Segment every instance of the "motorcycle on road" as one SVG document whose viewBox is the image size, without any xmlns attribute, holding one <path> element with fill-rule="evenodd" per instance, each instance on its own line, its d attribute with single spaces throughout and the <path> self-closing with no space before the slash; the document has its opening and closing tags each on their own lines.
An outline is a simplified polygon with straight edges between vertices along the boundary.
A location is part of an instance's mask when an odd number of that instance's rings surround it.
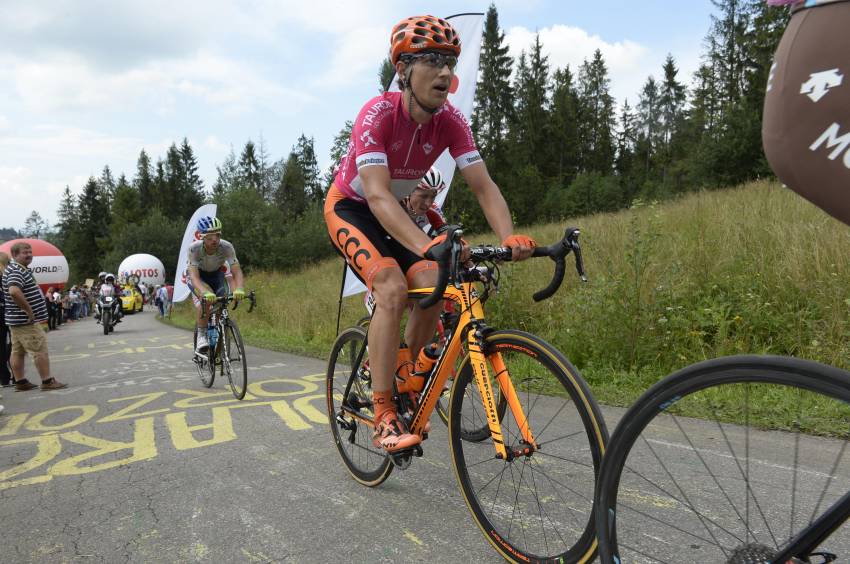
<svg viewBox="0 0 850 564">
<path fill-rule="evenodd" d="M 114 297 L 100 295 L 97 300 L 98 318 L 98 323 L 102 325 L 104 335 L 107 335 L 113 331 L 115 326 L 120 320 L 119 316 L 120 300 Z"/>
</svg>

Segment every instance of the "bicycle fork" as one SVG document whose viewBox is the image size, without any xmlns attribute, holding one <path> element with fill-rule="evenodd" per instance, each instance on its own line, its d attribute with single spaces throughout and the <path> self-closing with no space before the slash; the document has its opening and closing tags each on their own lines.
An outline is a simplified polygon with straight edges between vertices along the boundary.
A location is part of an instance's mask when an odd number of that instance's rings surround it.
<svg viewBox="0 0 850 564">
<path fill-rule="evenodd" d="M 487 358 L 484 353 L 484 344 L 481 331 L 469 331 L 468 340 L 469 356 L 476 382 L 483 405 L 496 452 L 496 458 L 508 461 L 520 456 L 529 456 L 538 448 L 526 415 L 520 403 L 514 386 L 500 353 L 494 352 L 488 356 L 495 373 L 495 380 L 519 429 L 523 443 L 517 447 L 506 447 L 493 387 L 487 366 Z"/>
</svg>

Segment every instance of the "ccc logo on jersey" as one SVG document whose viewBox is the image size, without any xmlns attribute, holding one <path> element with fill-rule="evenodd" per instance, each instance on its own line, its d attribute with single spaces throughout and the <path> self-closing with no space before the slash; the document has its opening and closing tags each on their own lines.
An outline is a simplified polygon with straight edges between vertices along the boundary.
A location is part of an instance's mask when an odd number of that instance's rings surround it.
<svg viewBox="0 0 850 564">
<path fill-rule="evenodd" d="M 350 236 L 350 231 L 346 228 L 339 228 L 336 233 L 336 241 L 339 247 L 355 266 L 362 269 L 365 263 L 372 257 L 368 250 L 360 248 L 361 242 L 359 238 L 355 236 Z M 363 265 L 357 261 L 362 258 Z"/>
</svg>

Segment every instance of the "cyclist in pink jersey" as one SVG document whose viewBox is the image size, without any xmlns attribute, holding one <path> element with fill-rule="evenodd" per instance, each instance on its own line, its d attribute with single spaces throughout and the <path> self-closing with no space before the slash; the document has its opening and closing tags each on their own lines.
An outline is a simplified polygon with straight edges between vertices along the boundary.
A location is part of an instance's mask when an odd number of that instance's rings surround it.
<svg viewBox="0 0 850 564">
<path fill-rule="evenodd" d="M 422 309 L 416 304 L 406 326 L 405 341 L 410 347 L 399 350 L 401 319 L 407 308 L 407 288 L 436 285 L 436 265 L 432 260 L 432 248 L 446 239 L 443 234 L 432 240 L 414 223 L 399 202 L 410 194 L 440 155 L 447 148 L 503 245 L 511 248 L 514 261 L 529 258 L 536 243 L 528 236 L 514 234 L 510 211 L 497 185 L 493 182 L 477 150 L 469 125 L 462 113 L 446 101 L 461 47 L 457 33 L 447 21 L 429 15 L 402 19 L 391 32 L 391 59 L 396 71 L 401 92 L 386 93 L 368 101 L 359 112 L 352 131 L 349 146 L 325 201 L 324 215 L 333 244 L 376 298 L 376 308 L 369 327 L 369 353 L 376 427 L 373 443 L 391 452 L 416 446 L 422 438 L 409 433 L 403 420 L 398 417 L 392 391 L 393 375 L 397 366 L 413 362 L 411 357 L 433 336 L 441 308 Z"/>
</svg>

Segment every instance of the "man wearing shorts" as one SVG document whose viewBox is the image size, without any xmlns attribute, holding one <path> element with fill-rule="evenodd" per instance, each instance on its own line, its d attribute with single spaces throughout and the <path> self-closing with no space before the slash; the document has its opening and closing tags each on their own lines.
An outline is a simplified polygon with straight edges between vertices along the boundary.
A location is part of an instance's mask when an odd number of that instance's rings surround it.
<svg viewBox="0 0 850 564">
<path fill-rule="evenodd" d="M 68 386 L 50 376 L 50 369 L 46 335 L 41 326 L 47 319 L 47 309 L 45 300 L 29 267 L 33 259 L 32 248 L 28 243 L 20 242 L 14 244 L 11 249 L 12 259 L 3 274 L 3 293 L 5 297 L 5 307 L 6 323 L 10 328 L 12 348 L 10 362 L 15 382 L 16 391 L 27 391 L 37 387 L 25 378 L 24 369 L 25 356 L 28 352 L 32 357 L 41 379 L 41 389 L 46 391 L 61 389 Z"/>
</svg>

